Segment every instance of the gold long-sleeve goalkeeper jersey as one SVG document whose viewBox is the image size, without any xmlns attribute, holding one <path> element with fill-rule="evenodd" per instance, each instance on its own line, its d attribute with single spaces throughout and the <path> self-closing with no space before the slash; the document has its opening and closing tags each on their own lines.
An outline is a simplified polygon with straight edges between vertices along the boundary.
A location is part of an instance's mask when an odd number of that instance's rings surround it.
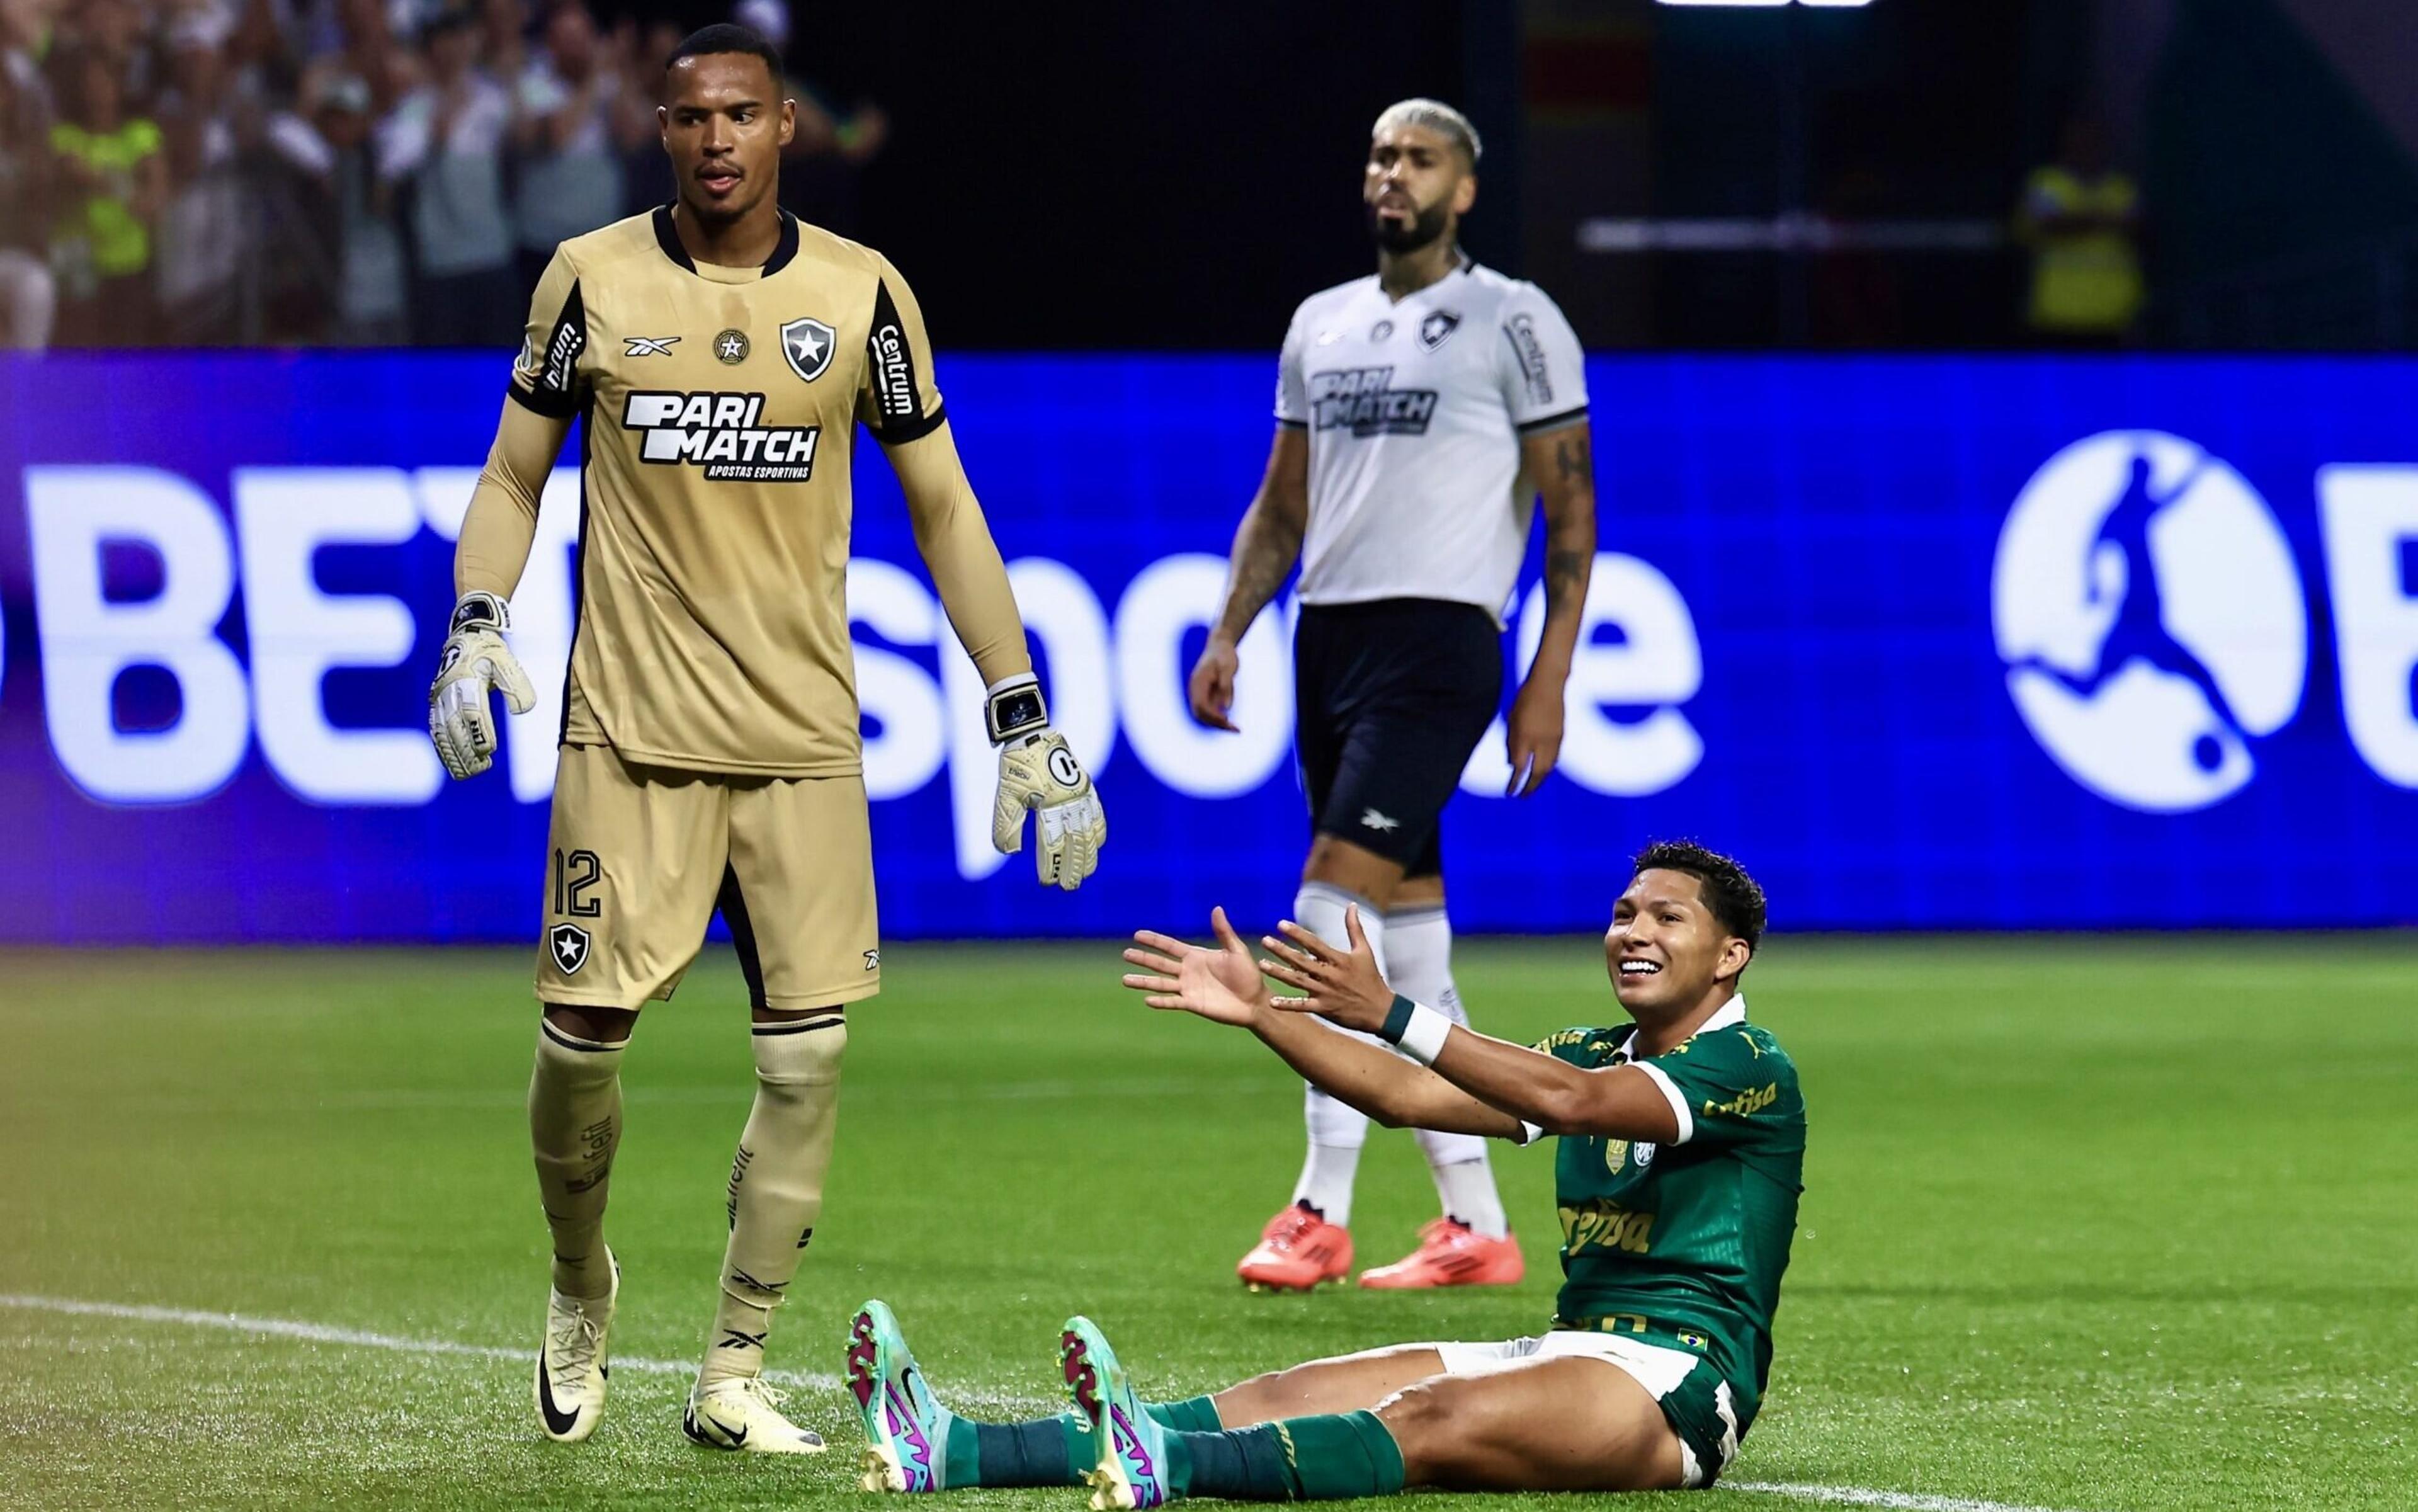
<svg viewBox="0 0 2418 1512">
<path fill-rule="evenodd" d="M 860 771 L 861 749 L 844 587 L 850 544 L 852 427 L 861 420 L 891 451 L 906 485 L 918 540 L 958 634 L 989 682 L 1031 668 L 1000 557 L 948 438 L 920 309 L 898 273 L 879 252 L 784 217 L 778 248 L 760 269 L 696 265 L 683 250 L 667 208 L 562 242 L 537 290 L 510 398 L 549 424 L 508 413 L 463 530 L 456 587 L 508 594 L 525 563 L 542 475 L 572 416 L 584 417 L 578 621 L 564 703 L 564 741 L 612 746 L 633 760 L 688 770 L 788 776 L 847 775 Z M 516 435 L 543 435 L 546 457 L 514 455 Z"/>
</svg>

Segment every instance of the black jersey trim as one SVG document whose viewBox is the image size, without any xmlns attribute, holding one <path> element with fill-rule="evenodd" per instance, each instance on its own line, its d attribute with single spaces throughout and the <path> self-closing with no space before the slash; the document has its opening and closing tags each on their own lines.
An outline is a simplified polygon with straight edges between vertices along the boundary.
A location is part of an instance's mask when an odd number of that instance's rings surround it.
<svg viewBox="0 0 2418 1512">
<path fill-rule="evenodd" d="M 895 447 L 911 443 L 928 435 L 946 422 L 945 405 L 935 405 L 933 411 L 918 420 L 894 421 L 873 434 L 886 447 Z"/>
<path fill-rule="evenodd" d="M 574 278 L 542 346 L 523 358 L 524 362 L 533 358 L 537 365 L 533 375 L 516 371 L 508 389 L 525 407 L 551 419 L 566 419 L 577 412 L 580 388 L 579 359 L 588 345 L 583 291 L 579 281 Z"/>
<path fill-rule="evenodd" d="M 1574 423 L 1588 418 L 1589 406 L 1583 404 L 1571 409 L 1517 424 L 1515 428 L 1518 433 L 1524 435 Z"/>
<path fill-rule="evenodd" d="M 696 265 L 680 240 L 673 219 L 672 207 L 668 205 L 656 207 L 650 220 L 659 247 L 669 259 L 689 272 L 696 273 Z"/>
<path fill-rule="evenodd" d="M 680 240 L 670 206 L 661 206 L 652 212 L 651 221 L 658 246 L 669 259 L 687 271 L 696 273 L 696 264 Z M 797 256 L 801 243 L 800 224 L 796 217 L 786 210 L 780 210 L 780 234 L 774 251 L 761 267 L 762 276 L 769 277 L 788 266 Z"/>
<path fill-rule="evenodd" d="M 508 396 L 524 407 L 541 416 L 555 420 L 570 419 L 578 413 L 580 405 L 574 396 L 525 390 L 517 382 L 508 384 Z"/>
<path fill-rule="evenodd" d="M 789 265 L 797 255 L 800 245 L 799 223 L 795 216 L 783 209 L 780 213 L 780 235 L 773 252 L 761 268 L 762 276 L 769 278 Z"/>
<path fill-rule="evenodd" d="M 1308 420 L 1278 415 L 1274 418 L 1279 426 L 1298 430 L 1308 430 Z"/>
<path fill-rule="evenodd" d="M 865 345 L 877 434 L 887 445 L 911 441 L 929 433 L 941 420 L 938 405 L 930 416 L 922 411 L 921 376 L 917 369 L 917 355 L 884 280 L 879 281 Z"/>
</svg>

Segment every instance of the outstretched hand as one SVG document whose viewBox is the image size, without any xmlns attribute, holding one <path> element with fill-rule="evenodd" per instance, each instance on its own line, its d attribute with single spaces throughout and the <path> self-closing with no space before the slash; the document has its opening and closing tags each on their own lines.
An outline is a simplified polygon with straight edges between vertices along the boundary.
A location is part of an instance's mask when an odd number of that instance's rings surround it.
<svg viewBox="0 0 2418 1512">
<path fill-rule="evenodd" d="M 1248 948 L 1232 927 L 1221 907 L 1210 916 L 1217 948 L 1198 947 L 1154 930 L 1136 931 L 1136 946 L 1124 951 L 1124 960 L 1143 970 L 1124 975 L 1123 985 L 1145 994 L 1145 1001 L 1153 1009 L 1187 1011 L 1217 1023 L 1247 1028 L 1270 1001 L 1270 995 Z"/>
<path fill-rule="evenodd" d="M 1268 1000 L 1277 1010 L 1315 1014 L 1343 1028 L 1372 1033 L 1381 1031 L 1391 1009 L 1394 992 L 1383 978 L 1362 927 L 1357 905 L 1348 906 L 1344 919 L 1350 950 L 1339 951 L 1299 924 L 1287 920 L 1278 925 L 1285 939 L 1264 936 L 1262 942 L 1272 957 L 1261 960 L 1257 970 L 1303 994 L 1296 997 L 1276 996 Z"/>
</svg>

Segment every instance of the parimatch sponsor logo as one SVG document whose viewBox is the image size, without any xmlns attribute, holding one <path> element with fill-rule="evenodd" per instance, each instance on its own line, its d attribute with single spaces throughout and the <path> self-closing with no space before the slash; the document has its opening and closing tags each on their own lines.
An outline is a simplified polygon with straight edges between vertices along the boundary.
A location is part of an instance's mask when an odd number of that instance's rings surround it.
<svg viewBox="0 0 2418 1512">
<path fill-rule="evenodd" d="M 626 397 L 622 427 L 642 434 L 641 460 L 649 464 L 700 466 L 707 480 L 752 482 L 806 481 L 810 480 L 819 426 L 764 426 L 759 423 L 766 395 L 756 393 L 634 391 Z"/>
<path fill-rule="evenodd" d="M 1433 417 L 1439 393 L 1432 389 L 1398 389 L 1390 388 L 1391 366 L 1315 373 L 1309 376 L 1309 395 L 1314 428 L 1318 430 L 1347 430 L 1356 437 L 1369 437 L 1386 435 L 1424 435 Z"/>
</svg>

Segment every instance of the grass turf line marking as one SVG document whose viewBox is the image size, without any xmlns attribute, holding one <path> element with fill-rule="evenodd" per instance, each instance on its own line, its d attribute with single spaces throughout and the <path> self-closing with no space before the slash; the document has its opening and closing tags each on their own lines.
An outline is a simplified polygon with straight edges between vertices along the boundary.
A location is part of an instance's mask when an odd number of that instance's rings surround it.
<svg viewBox="0 0 2418 1512">
<path fill-rule="evenodd" d="M 529 1364 L 535 1357 L 534 1351 L 396 1336 L 288 1320 L 142 1305 L 116 1304 L 28 1294 L 0 1293 L 0 1308 L 207 1328 L 322 1344 Z M 1835 1504 L 1882 1508 L 1893 1512 L 2047 1512 L 2051 1509 L 1982 1500 L 1808 1484 L 1728 1481 L 1722 1488 Z M 696 1368 L 689 1363 L 616 1356 L 615 1368 L 650 1374 L 690 1374 Z M 837 1389 L 843 1382 L 836 1374 L 767 1370 L 765 1379 L 817 1389 Z"/>
<path fill-rule="evenodd" d="M 536 1350 L 477 1345 L 450 1340 L 409 1337 L 288 1320 L 140 1305 L 126 1305 L 38 1295 L 0 1293 L 0 1308 L 190 1326 L 345 1347 L 376 1349 L 401 1352 L 506 1361 L 528 1367 L 535 1361 Z M 615 1356 L 610 1362 L 615 1369 L 651 1374 L 695 1374 L 695 1363 Z M 766 1370 L 767 1381 L 814 1389 L 837 1389 L 843 1382 L 837 1374 Z"/>
<path fill-rule="evenodd" d="M 2052 1509 L 1986 1500 L 1802 1483 L 1768 1483 L 1722 1480 L 1715 1484 L 1722 1489 L 1768 1494 L 1834 1504 L 1885 1508 L 1899 1512 L 2052 1512 Z"/>
</svg>

